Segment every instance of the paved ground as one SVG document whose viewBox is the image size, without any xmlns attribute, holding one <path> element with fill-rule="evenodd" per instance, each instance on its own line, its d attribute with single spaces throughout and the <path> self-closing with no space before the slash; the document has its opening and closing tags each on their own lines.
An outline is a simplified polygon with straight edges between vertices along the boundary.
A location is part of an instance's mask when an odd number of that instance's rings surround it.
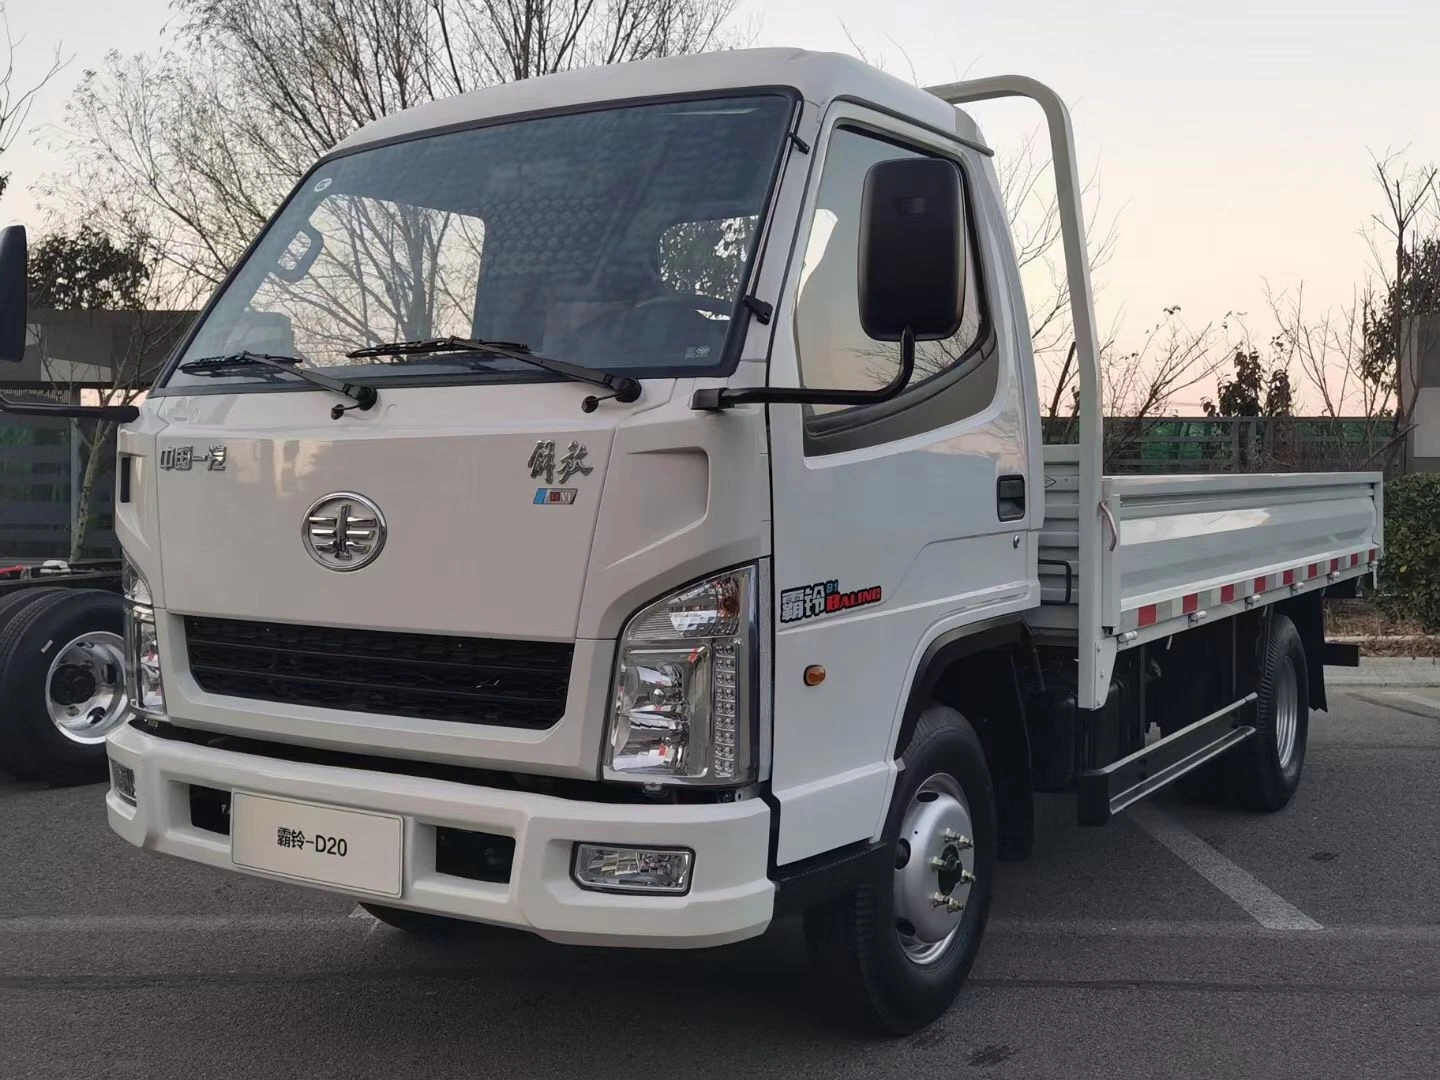
<svg viewBox="0 0 1440 1080">
<path fill-rule="evenodd" d="M 99 788 L 52 791 L 0 785 L 0 1077 L 377 1077 L 685 1077 L 1241 1077 L 1435 1077 L 1440 1071 L 1440 691 L 1353 688 L 1342 693 L 1332 715 L 1315 714 L 1305 784 L 1286 812 L 1263 818 L 1166 799 L 1098 831 L 1075 828 L 1068 800 L 1046 799 L 1042 846 L 1028 863 L 1004 867 L 989 934 L 967 991 L 943 1021 L 907 1040 L 882 1040 L 854 1033 L 830 1018 L 806 972 L 796 927 L 782 924 L 760 941 L 695 955 L 563 949 L 523 937 L 425 946 L 358 916 L 348 902 L 135 853 L 106 830 Z"/>
<path fill-rule="evenodd" d="M 1389 688 L 1422 687 L 1440 687 L 1440 657 L 1407 657 L 1363 656 L 1357 668 L 1327 668 L 1327 684 L 1338 687 L 1382 685 Z"/>
</svg>

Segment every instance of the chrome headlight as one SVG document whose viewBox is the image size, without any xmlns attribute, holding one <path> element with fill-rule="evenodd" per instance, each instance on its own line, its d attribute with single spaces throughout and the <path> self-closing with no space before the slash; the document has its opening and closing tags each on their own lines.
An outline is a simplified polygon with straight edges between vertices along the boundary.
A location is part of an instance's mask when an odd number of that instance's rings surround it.
<svg viewBox="0 0 1440 1080">
<path fill-rule="evenodd" d="M 619 644 L 604 763 L 604 778 L 644 783 L 730 785 L 753 781 L 757 776 L 758 623 L 757 568 L 749 566 L 720 573 L 666 596 L 636 614 L 626 626 Z"/>
<path fill-rule="evenodd" d="M 166 716 L 164 691 L 160 668 L 156 619 L 150 587 L 141 573 L 126 558 L 122 567 L 122 588 L 127 601 L 125 613 L 126 674 L 129 705 L 135 713 L 153 719 L 162 719 Z"/>
</svg>

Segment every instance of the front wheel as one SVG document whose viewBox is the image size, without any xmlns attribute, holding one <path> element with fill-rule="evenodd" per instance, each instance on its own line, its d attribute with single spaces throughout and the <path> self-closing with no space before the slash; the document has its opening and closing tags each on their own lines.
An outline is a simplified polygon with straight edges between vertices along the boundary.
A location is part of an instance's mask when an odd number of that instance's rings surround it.
<svg viewBox="0 0 1440 1080">
<path fill-rule="evenodd" d="M 997 844 L 995 797 L 983 749 L 973 729 L 956 710 L 934 704 L 923 713 L 908 747 L 883 836 L 893 856 L 893 872 L 806 914 L 806 935 L 814 965 L 869 1025 L 897 1034 L 910 1033 L 940 1016 L 955 998 L 976 958 L 991 900 Z"/>
</svg>

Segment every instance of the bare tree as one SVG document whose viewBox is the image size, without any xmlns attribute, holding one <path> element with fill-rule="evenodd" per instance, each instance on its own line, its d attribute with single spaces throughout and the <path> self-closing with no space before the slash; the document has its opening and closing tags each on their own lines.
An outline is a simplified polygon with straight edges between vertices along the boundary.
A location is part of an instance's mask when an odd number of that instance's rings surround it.
<svg viewBox="0 0 1440 1080">
<path fill-rule="evenodd" d="M 0 2 L 0 33 L 3 37 L 0 52 L 4 56 L 0 61 L 0 157 L 8 149 L 25 124 L 37 93 L 57 74 L 64 64 L 58 46 L 46 68 L 28 88 L 21 89 L 15 85 L 16 72 L 15 65 L 17 50 L 23 41 L 16 41 L 11 33 L 5 5 Z M 8 174 L 0 173 L 0 196 L 4 193 L 8 183 Z"/>
<path fill-rule="evenodd" d="M 1407 355 L 1414 364 L 1423 351 L 1440 343 L 1408 341 L 1405 335 L 1419 333 L 1419 317 L 1440 313 L 1440 296 L 1435 295 L 1436 228 L 1440 210 L 1440 165 L 1413 166 L 1402 159 L 1402 152 L 1372 158 L 1374 178 L 1385 196 L 1385 210 L 1373 215 L 1367 237 L 1384 286 L 1383 302 L 1371 310 L 1365 324 L 1365 370 L 1372 380 L 1389 382 L 1396 433 L 1386 448 L 1391 465 L 1399 458 L 1412 425 L 1418 372 L 1405 373 L 1402 365 Z"/>
<path fill-rule="evenodd" d="M 1170 413 L 1174 397 L 1211 379 L 1249 338 L 1243 324 L 1234 313 L 1195 329 L 1183 319 L 1179 306 L 1164 308 L 1162 318 L 1141 332 L 1138 347 L 1124 351 L 1116 346 L 1113 336 L 1102 347 L 1100 359 L 1103 408 L 1106 419 L 1104 433 L 1107 467 L 1118 458 L 1136 449 L 1150 423 Z M 1059 390 L 1051 400 L 1047 441 L 1072 441 L 1078 434 L 1078 390 L 1072 380 L 1062 408 Z M 1073 369 L 1074 347 L 1066 358 L 1066 367 Z"/>
<path fill-rule="evenodd" d="M 52 201 L 113 235 L 126 224 L 173 239 L 161 255 L 172 270 L 217 283 L 311 162 L 365 123 L 417 104 L 490 84 L 593 64 L 619 62 L 715 48 L 732 43 L 725 30 L 737 0 L 416 0 L 327 0 L 318 4 L 286 0 L 175 0 L 181 20 L 176 43 L 156 56 L 109 56 L 100 70 L 88 72 L 69 105 L 66 130 L 55 139 L 72 160 L 68 175 L 49 184 Z"/>
<path fill-rule="evenodd" d="M 1376 305 L 1373 289 L 1368 282 L 1354 293 L 1349 303 L 1313 316 L 1306 311 L 1305 285 L 1303 281 L 1292 291 L 1275 292 L 1267 282 L 1265 286 L 1266 302 L 1274 321 L 1275 333 L 1271 343 L 1272 350 L 1287 366 L 1293 362 L 1318 398 L 1320 414 L 1330 418 L 1352 417 L 1373 420 L 1387 416 L 1393 407 L 1393 386 L 1387 379 L 1374 377 L 1365 364 L 1365 327 Z"/>
</svg>

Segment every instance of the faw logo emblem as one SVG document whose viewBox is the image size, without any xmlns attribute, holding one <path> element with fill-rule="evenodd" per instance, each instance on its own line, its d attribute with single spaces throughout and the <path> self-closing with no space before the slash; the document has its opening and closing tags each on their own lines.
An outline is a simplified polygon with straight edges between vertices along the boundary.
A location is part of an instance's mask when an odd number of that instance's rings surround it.
<svg viewBox="0 0 1440 1080">
<path fill-rule="evenodd" d="M 304 519 L 302 541 L 311 558 L 327 569 L 340 572 L 357 570 L 374 560 L 383 548 L 387 534 L 385 520 L 378 507 L 366 497 L 353 493 L 341 492 L 328 495 L 311 506 Z"/>
</svg>

